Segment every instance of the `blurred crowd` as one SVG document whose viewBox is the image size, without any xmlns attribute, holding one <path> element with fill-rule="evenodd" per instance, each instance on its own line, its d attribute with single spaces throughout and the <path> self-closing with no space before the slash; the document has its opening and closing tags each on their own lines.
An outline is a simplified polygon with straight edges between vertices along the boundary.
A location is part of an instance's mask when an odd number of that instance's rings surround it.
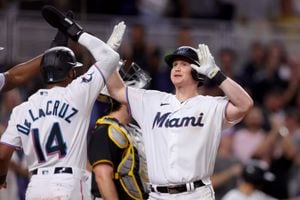
<svg viewBox="0 0 300 200">
<path fill-rule="evenodd" d="M 300 0 L 261 0 L 259 2 L 249 0 L 245 1 L 235 0 L 156 0 L 121 0 L 123 1 L 113 0 L 108 1 L 102 0 L 30 0 L 17 0 L 13 1 L 5 0 L 0 0 L 0 8 L 4 9 L 10 6 L 11 2 L 17 2 L 20 9 L 29 10 L 39 10 L 44 4 L 51 4 L 62 10 L 71 9 L 76 12 L 85 13 L 92 13 L 108 15 L 128 15 L 148 17 L 154 17 L 158 18 L 163 17 L 191 18 L 195 18 L 225 20 L 251 20 L 255 19 L 266 20 L 292 21 L 300 16 Z"/>
<path fill-rule="evenodd" d="M 264 42 L 257 40 L 250 43 L 248 54 L 240 59 L 237 50 L 230 47 L 226 47 L 217 50 L 214 56 L 217 64 L 225 74 L 240 83 L 249 93 L 255 102 L 255 106 L 242 122 L 222 133 L 220 146 L 212 179 L 217 200 L 222 198 L 225 194 L 234 188 L 238 189 L 242 183 L 242 169 L 251 159 L 258 159 L 267 163 L 269 171 L 273 173 L 275 178 L 272 182 L 257 188 L 276 199 L 300 199 L 300 61 L 290 55 L 283 41 L 275 40 Z M 247 6 L 239 0 L 145 0 L 99 1 L 84 1 L 86 11 L 104 14 L 129 15 L 145 15 L 177 17 L 208 18 L 230 20 L 237 18 L 242 20 L 257 18 L 274 19 L 279 16 L 281 20 L 293 20 L 300 16 L 300 0 L 261 0 L 259 4 L 251 3 Z M 173 91 L 169 78 L 169 68 L 163 63 L 163 56 L 179 46 L 188 45 L 196 47 L 196 43 L 193 39 L 190 28 L 181 26 L 177 36 L 177 41 L 173 49 L 163 50 L 159 45 L 147 41 L 147 29 L 141 24 L 135 24 L 128 28 L 130 34 L 128 40 L 124 41 L 121 47 L 120 54 L 129 66 L 133 61 L 148 72 L 152 78 L 150 88 L 169 92 Z M 22 152 L 17 152 L 11 162 L 8 178 L 8 190 L 0 190 L 0 199 L 24 199 L 24 193 L 28 179 L 28 173 L 24 164 Z M 36 79 L 24 86 L 1 95 L 0 100 L 0 135 L 6 127 L 11 110 L 42 86 L 38 76 Z M 46 2 L 80 11 L 83 1 L 52 1 L 20 1 L 21 9 L 33 9 L 37 8 Z M 207 80 L 203 88 L 199 88 L 209 95 L 223 95 L 217 86 Z M 87 57 L 84 50 L 74 47 L 84 64 L 92 62 Z M 99 106 L 95 104 L 91 125 L 99 116 Z M 1 7 L 5 7 L 8 1 L 1 0 Z"/>
</svg>

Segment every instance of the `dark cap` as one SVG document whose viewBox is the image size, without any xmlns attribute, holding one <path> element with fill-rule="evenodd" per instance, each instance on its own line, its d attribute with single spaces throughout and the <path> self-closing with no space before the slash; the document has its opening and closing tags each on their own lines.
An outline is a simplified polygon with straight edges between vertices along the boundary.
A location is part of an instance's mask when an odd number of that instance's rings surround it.
<svg viewBox="0 0 300 200">
<path fill-rule="evenodd" d="M 197 53 L 195 49 L 191 47 L 187 46 L 182 46 L 178 48 L 177 48 L 173 53 L 166 56 L 165 57 L 165 61 L 171 68 L 174 61 L 180 59 L 184 60 L 192 64 L 196 64 L 196 65 L 200 66 L 200 65 Z"/>
</svg>

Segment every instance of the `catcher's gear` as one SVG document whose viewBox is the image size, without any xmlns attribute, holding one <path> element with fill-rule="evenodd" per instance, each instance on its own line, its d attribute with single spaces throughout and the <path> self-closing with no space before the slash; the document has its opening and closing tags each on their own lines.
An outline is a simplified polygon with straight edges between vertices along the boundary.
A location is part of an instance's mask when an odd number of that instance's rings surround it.
<svg viewBox="0 0 300 200">
<path fill-rule="evenodd" d="M 187 46 L 182 46 L 178 48 L 173 52 L 173 53 L 166 56 L 165 57 L 165 61 L 168 65 L 168 66 L 172 67 L 174 61 L 180 59 L 184 60 L 190 63 L 195 65 L 200 66 L 200 64 L 196 50 L 194 48 Z M 192 71 L 192 75 L 193 79 L 199 82 L 199 86 L 201 86 L 205 80 L 205 76 L 204 75 L 197 73 L 198 72 L 193 69 Z"/>
<path fill-rule="evenodd" d="M 62 31 L 58 30 L 57 33 L 52 41 L 50 46 L 51 48 L 57 46 L 67 46 L 68 44 L 68 39 L 67 35 L 65 35 Z M 73 19 L 74 17 L 74 13 L 70 10 L 68 11 L 67 11 L 66 15 L 68 18 Z"/>
<path fill-rule="evenodd" d="M 119 73 L 121 77 L 127 86 L 138 88 L 146 88 L 150 85 L 151 78 L 148 73 L 141 69 L 137 64 L 133 62 L 130 67 L 129 69 L 125 69 L 125 67 L 124 62 L 121 61 L 122 64 L 119 70 Z M 106 114 L 110 113 L 112 111 L 116 110 L 120 107 L 120 103 L 110 97 L 110 95 L 106 87 L 104 87 L 99 95 L 97 99 L 97 101 L 101 103 L 104 109 L 103 113 Z"/>
<path fill-rule="evenodd" d="M 121 21 L 121 22 L 114 26 L 113 32 L 112 33 L 110 37 L 107 42 L 107 43 L 112 49 L 116 50 L 120 47 L 123 37 L 126 27 L 125 23 L 123 22 L 125 21 Z"/>
<path fill-rule="evenodd" d="M 54 7 L 52 6 L 47 5 L 42 8 L 42 15 L 47 22 L 52 26 L 59 29 L 61 31 L 65 34 L 69 36 L 72 40 L 77 41 L 82 33 L 84 32 L 81 26 L 75 22 L 71 19 L 66 16 L 61 12 Z"/>
<path fill-rule="evenodd" d="M 41 73 L 45 83 L 55 83 L 60 82 L 66 79 L 68 74 L 69 70 L 76 67 L 81 67 L 82 65 L 81 63 L 77 62 L 74 54 L 72 50 L 66 47 L 62 47 L 60 46 L 58 47 L 54 47 L 46 51 L 45 52 L 42 58 L 40 68 L 41 66 Z"/>
<path fill-rule="evenodd" d="M 138 88 L 146 88 L 149 86 L 151 79 L 150 75 L 146 72 L 143 70 L 142 70 L 140 66 L 133 62 L 129 68 L 127 69 L 126 69 L 124 64 L 120 69 L 119 72 L 126 85 L 131 87 Z"/>
</svg>

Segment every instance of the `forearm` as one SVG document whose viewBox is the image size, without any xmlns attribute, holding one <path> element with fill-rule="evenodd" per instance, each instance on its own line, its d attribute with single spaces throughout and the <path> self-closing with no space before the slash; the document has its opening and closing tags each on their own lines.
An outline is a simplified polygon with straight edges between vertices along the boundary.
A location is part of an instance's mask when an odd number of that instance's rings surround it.
<svg viewBox="0 0 300 200">
<path fill-rule="evenodd" d="M 234 81 L 228 77 L 219 85 L 219 86 L 227 97 L 228 97 L 230 102 L 233 106 L 232 105 L 232 109 L 227 109 L 231 113 L 227 113 L 228 120 L 231 121 L 244 117 L 245 115 L 250 109 L 253 105 L 253 101 L 252 99 L 244 89 L 238 84 Z"/>
<path fill-rule="evenodd" d="M 6 177 L 8 170 L 8 162 L 1 159 L 0 160 L 0 188 L 1 190 L 1 185 L 5 185 L 4 184 L 6 181 Z"/>
<path fill-rule="evenodd" d="M 118 101 L 122 103 L 127 104 L 126 91 L 126 86 L 122 79 L 121 78 L 119 73 L 116 69 L 114 72 L 109 78 L 107 82 L 107 86 L 109 93 L 111 96 L 113 98 Z"/>
<path fill-rule="evenodd" d="M 13 147 L 0 143 L 0 190 L 1 188 L 1 187 L 5 187 L 5 180 L 8 170 L 9 162 L 13 153 L 15 149 Z"/>
<path fill-rule="evenodd" d="M 5 81 L 3 87 L 1 91 L 7 91 L 23 84 L 30 80 L 35 76 L 40 73 L 40 66 L 42 55 L 40 55 L 28 61 L 17 65 L 8 70 L 4 75 L 5 77 Z"/>
<path fill-rule="evenodd" d="M 119 199 L 118 196 L 118 194 L 114 183 L 112 177 L 108 175 L 109 176 L 96 176 L 96 180 L 98 188 L 101 194 L 102 199 L 105 200 L 115 200 Z"/>
</svg>

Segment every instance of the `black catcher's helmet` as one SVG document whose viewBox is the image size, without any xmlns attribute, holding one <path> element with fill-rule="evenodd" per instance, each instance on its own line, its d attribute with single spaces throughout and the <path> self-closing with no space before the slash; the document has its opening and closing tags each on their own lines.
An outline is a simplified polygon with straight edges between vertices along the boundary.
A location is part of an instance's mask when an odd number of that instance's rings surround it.
<svg viewBox="0 0 300 200">
<path fill-rule="evenodd" d="M 133 62 L 129 68 L 125 70 L 125 66 L 123 61 L 122 60 L 123 63 L 119 70 L 119 73 L 125 84 L 128 86 L 136 88 L 141 88 L 145 89 L 148 88 L 151 80 L 151 78 L 148 73 L 143 70 L 139 65 Z M 120 108 L 121 104 L 111 97 L 109 93 L 108 92 L 106 87 L 104 87 L 100 93 L 97 99 L 97 103 L 100 103 L 103 110 L 102 114 L 104 115 L 109 113 L 112 111 L 118 110 Z"/>
<path fill-rule="evenodd" d="M 75 67 L 80 67 L 83 65 L 80 63 L 76 62 L 76 59 L 74 54 L 72 50 L 66 47 L 60 46 L 56 47 L 54 47 L 46 51 L 45 52 L 42 58 L 40 67 L 41 73 L 43 77 L 45 83 L 55 83 L 60 82 L 66 79 L 68 74 L 69 70 Z"/>
<path fill-rule="evenodd" d="M 167 66 L 172 67 L 173 62 L 178 59 L 181 59 L 193 64 L 200 66 L 200 65 L 197 53 L 195 49 L 191 47 L 187 46 L 182 46 L 178 48 L 173 52 L 173 53 L 166 56 L 165 57 L 165 62 L 169 65 Z M 204 85 L 203 84 L 204 80 L 206 79 L 205 75 L 204 75 L 197 73 L 193 68 L 192 71 L 192 75 L 193 79 L 199 82 L 198 86 Z"/>
</svg>

